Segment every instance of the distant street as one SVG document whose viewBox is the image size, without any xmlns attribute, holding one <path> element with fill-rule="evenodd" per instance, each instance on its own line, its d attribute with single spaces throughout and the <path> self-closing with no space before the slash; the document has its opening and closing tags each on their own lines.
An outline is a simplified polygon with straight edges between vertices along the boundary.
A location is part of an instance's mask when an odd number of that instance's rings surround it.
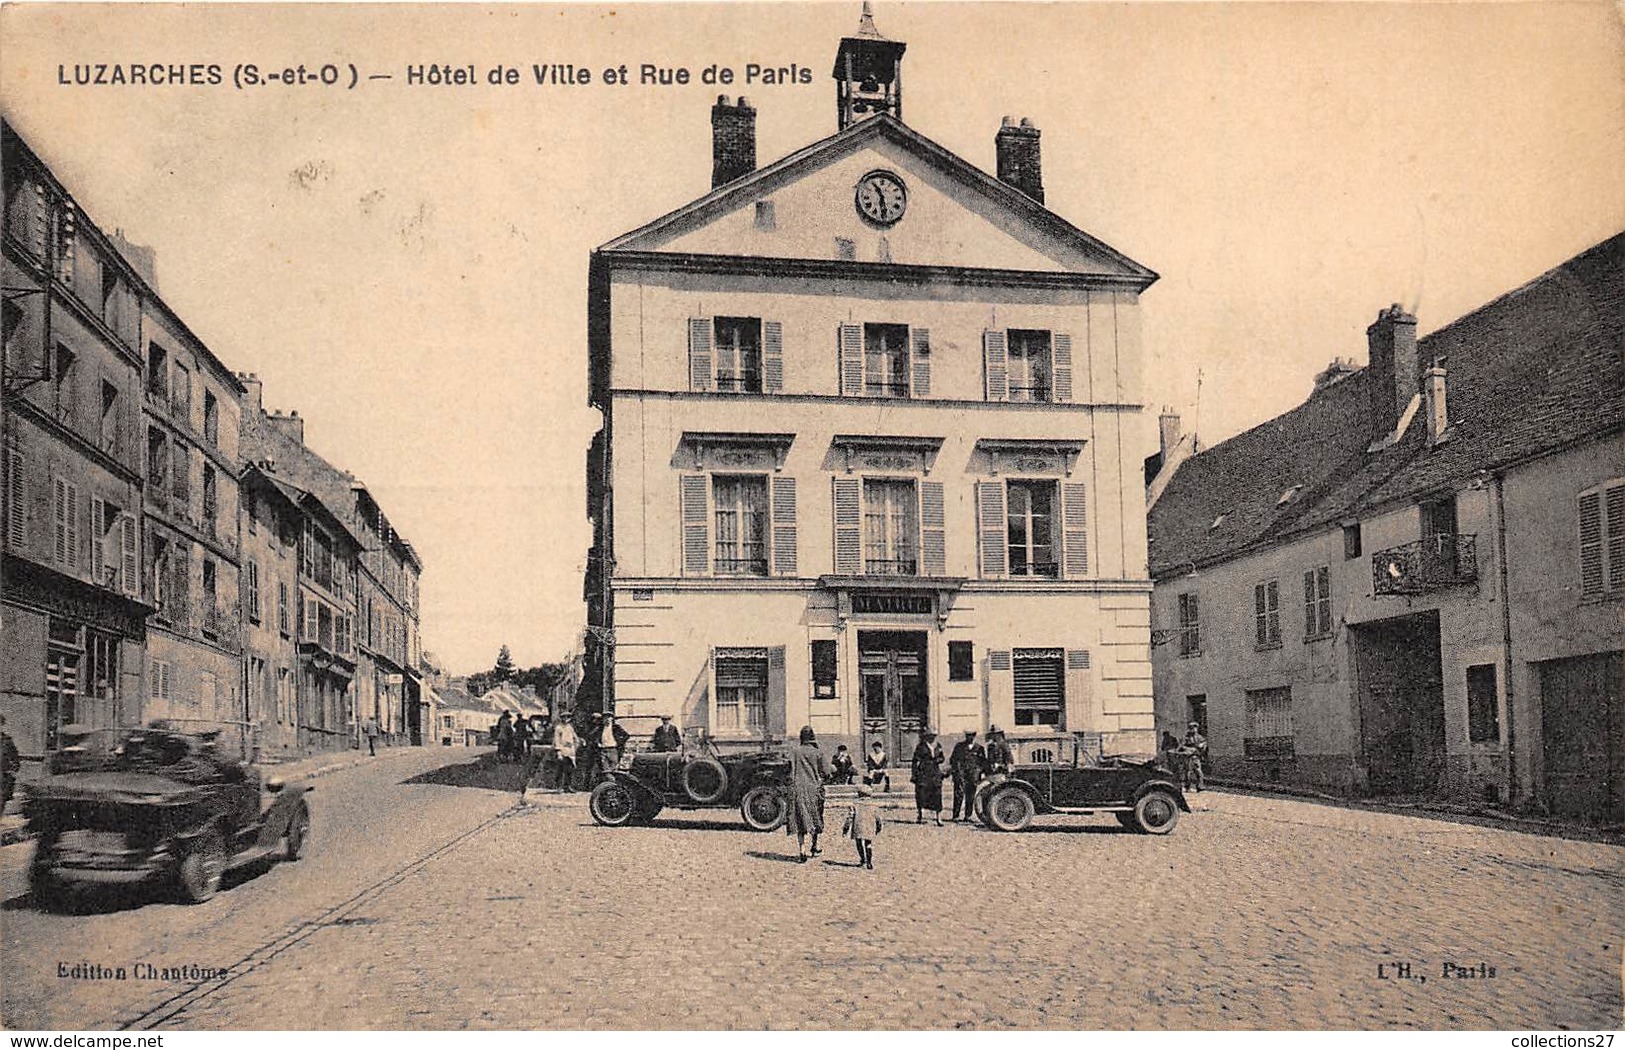
<svg viewBox="0 0 1625 1050">
<path fill-rule="evenodd" d="M 1225 1028 L 1288 1027 L 1613 1028 L 1621 1022 L 1620 937 L 1625 930 L 1625 850 L 1426 819 L 1208 792 L 1167 839 L 1123 833 L 1112 819 L 1044 818 L 1027 834 L 889 824 L 882 833 L 877 872 L 855 869 L 849 842 L 830 840 L 824 857 L 800 866 L 785 835 L 744 832 L 735 814 L 677 814 L 651 828 L 601 829 L 587 819 L 584 795 L 513 811 L 514 793 L 491 789 L 491 769 L 462 749 L 437 749 L 383 760 L 316 780 L 314 843 L 306 860 L 273 868 L 195 908 L 160 902 L 83 915 L 39 914 L 25 896 L 26 845 L 4 849 L 4 1019 L 7 1027 L 360 1028 Z M 196 984 L 58 978 L 58 963 L 136 963 L 226 969 L 225 977 Z"/>
</svg>

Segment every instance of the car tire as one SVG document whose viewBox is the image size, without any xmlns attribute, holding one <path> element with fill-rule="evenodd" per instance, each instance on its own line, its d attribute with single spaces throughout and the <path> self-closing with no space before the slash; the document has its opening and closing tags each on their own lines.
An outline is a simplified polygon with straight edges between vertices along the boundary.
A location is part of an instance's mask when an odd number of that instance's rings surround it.
<svg viewBox="0 0 1625 1050">
<path fill-rule="evenodd" d="M 194 904 L 206 902 L 218 891 L 228 860 L 226 842 L 217 829 L 209 828 L 190 842 L 179 860 L 176 871 L 176 886 L 183 901 Z"/>
<path fill-rule="evenodd" d="M 298 805 L 290 820 L 284 839 L 283 859 L 291 863 L 299 860 L 309 835 L 310 827 L 310 817 L 308 808 L 302 800 Z"/>
<path fill-rule="evenodd" d="M 589 798 L 589 812 L 594 822 L 607 827 L 623 827 L 634 823 L 639 809 L 637 800 L 627 786 L 614 779 L 609 779 L 600 782 L 593 788 Z"/>
<path fill-rule="evenodd" d="M 741 801 L 741 814 L 747 826 L 755 831 L 770 832 L 784 825 L 788 812 L 788 802 L 782 790 L 760 784 L 746 792 Z"/>
<path fill-rule="evenodd" d="M 690 800 L 699 805 L 710 805 L 721 801 L 727 793 L 729 782 L 727 770 L 719 762 L 709 757 L 699 757 L 687 762 L 680 775 L 681 787 Z"/>
<path fill-rule="evenodd" d="M 999 788 L 990 794 L 985 804 L 985 815 L 989 824 L 1000 831 L 1014 832 L 1024 830 L 1030 823 L 1035 814 L 1036 808 L 1030 795 L 1021 788 L 1007 785 Z"/>
<path fill-rule="evenodd" d="M 1134 827 L 1142 833 L 1156 835 L 1165 835 L 1172 831 L 1178 821 L 1179 807 L 1176 798 L 1167 791 L 1155 790 L 1148 792 L 1136 801 L 1132 816 Z"/>
</svg>

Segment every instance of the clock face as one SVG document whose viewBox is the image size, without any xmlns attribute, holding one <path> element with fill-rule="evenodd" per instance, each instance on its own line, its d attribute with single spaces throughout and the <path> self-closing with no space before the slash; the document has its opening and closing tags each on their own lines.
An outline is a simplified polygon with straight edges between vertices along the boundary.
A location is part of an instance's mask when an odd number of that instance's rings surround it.
<svg viewBox="0 0 1625 1050">
<path fill-rule="evenodd" d="M 855 193 L 855 203 L 860 216 L 876 225 L 891 226 L 902 218 L 907 206 L 907 192 L 901 178 L 887 171 L 875 171 L 864 176 L 857 185 Z"/>
</svg>

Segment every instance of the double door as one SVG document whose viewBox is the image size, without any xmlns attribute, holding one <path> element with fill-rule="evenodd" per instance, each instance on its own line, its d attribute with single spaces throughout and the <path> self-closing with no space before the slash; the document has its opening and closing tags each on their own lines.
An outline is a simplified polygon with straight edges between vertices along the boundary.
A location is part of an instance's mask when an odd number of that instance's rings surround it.
<svg viewBox="0 0 1625 1050">
<path fill-rule="evenodd" d="M 927 633 L 922 631 L 858 631 L 860 698 L 864 752 L 876 738 L 885 746 L 894 766 L 908 760 L 928 724 L 929 698 L 927 667 Z"/>
</svg>

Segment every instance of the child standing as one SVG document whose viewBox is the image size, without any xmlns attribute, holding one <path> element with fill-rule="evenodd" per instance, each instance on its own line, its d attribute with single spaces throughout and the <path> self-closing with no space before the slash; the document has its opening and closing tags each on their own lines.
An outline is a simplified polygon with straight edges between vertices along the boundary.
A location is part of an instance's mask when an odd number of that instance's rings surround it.
<svg viewBox="0 0 1625 1050">
<path fill-rule="evenodd" d="M 855 843 L 860 863 L 864 868 L 872 870 L 874 866 L 874 852 L 873 839 L 877 836 L 881 823 L 879 807 L 873 802 L 874 788 L 865 784 L 858 787 L 858 797 L 853 806 L 849 821 L 849 834 Z"/>
</svg>

